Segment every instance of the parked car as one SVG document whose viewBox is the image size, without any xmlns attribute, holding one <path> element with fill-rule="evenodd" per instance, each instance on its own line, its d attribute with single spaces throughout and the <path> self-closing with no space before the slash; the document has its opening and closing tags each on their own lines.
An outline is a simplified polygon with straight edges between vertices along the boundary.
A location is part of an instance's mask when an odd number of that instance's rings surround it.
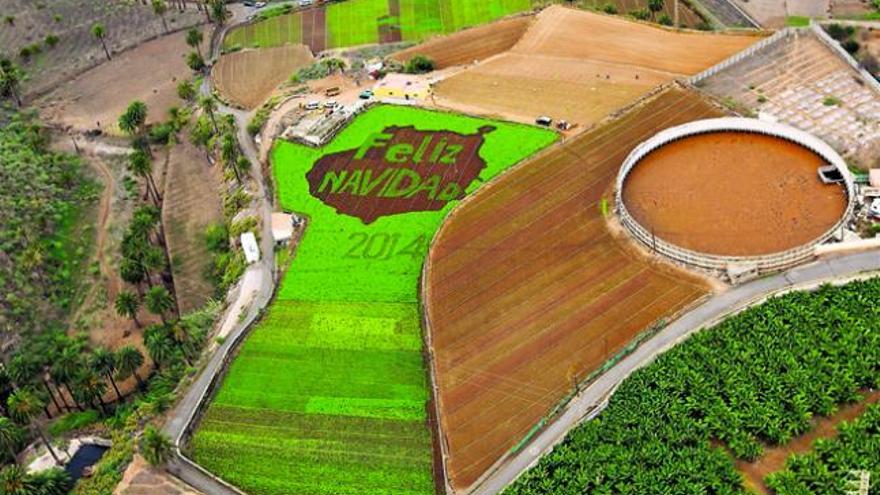
<svg viewBox="0 0 880 495">
<path fill-rule="evenodd" d="M 325 102 L 324 103 L 324 108 L 328 109 L 332 109 L 336 107 L 337 107 L 338 103 L 334 100 L 329 100 Z"/>
<path fill-rule="evenodd" d="M 317 101 L 310 101 L 303 106 L 307 110 L 316 110 L 320 108 L 320 103 Z"/>
<path fill-rule="evenodd" d="M 244 2 L 243 0 L 243 5 L 247 7 L 254 7 L 256 6 L 256 2 L 252 0 L 245 0 Z"/>
<path fill-rule="evenodd" d="M 553 121 L 552 117 L 546 116 L 540 116 L 534 121 L 539 125 L 548 127 L 552 125 Z"/>
<path fill-rule="evenodd" d="M 880 199 L 874 199 L 874 200 L 869 208 L 868 213 L 868 217 L 876 219 L 880 219 Z"/>
<path fill-rule="evenodd" d="M 256 2 L 254 6 L 259 9 L 265 7 L 267 4 L 267 2 L 261 1 L 257 2 Z"/>
<path fill-rule="evenodd" d="M 373 96 L 373 91 L 369 90 L 365 90 L 360 93 L 359 96 L 360 99 L 365 100 L 371 99 Z"/>
<path fill-rule="evenodd" d="M 300 7 L 306 7 L 310 6 L 314 4 L 314 0 L 299 0 L 298 4 L 299 4 Z"/>
</svg>

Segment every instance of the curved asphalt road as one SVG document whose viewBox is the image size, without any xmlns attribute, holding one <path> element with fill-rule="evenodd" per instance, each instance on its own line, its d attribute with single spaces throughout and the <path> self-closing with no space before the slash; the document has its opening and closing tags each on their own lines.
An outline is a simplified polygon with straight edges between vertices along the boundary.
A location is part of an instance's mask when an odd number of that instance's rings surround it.
<svg viewBox="0 0 880 495">
<path fill-rule="evenodd" d="M 772 295 L 792 290 L 809 288 L 823 283 L 853 279 L 864 273 L 880 271 L 880 251 L 871 251 L 844 255 L 821 260 L 795 268 L 787 272 L 755 280 L 733 288 L 712 298 L 674 321 L 601 376 L 572 400 L 563 413 L 531 441 L 528 446 L 507 461 L 475 488 L 470 491 L 470 495 L 493 495 L 500 492 L 565 437 L 568 431 L 584 420 L 591 419 L 599 414 L 618 385 L 635 370 L 648 364 L 660 354 L 683 340 L 693 332 L 709 326 L 732 314 L 764 300 Z"/>
</svg>

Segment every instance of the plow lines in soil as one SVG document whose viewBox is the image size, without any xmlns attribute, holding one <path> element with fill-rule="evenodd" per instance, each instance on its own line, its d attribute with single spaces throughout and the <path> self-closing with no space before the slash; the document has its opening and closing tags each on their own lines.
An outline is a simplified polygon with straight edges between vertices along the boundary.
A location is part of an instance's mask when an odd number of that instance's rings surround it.
<svg viewBox="0 0 880 495">
<path fill-rule="evenodd" d="M 273 306 L 244 343 L 190 445 L 197 462 L 251 494 L 430 494 L 434 491 L 431 429 L 427 413 L 430 396 L 422 347 L 417 283 L 430 239 L 457 198 L 557 139 L 554 133 L 532 127 L 401 107 L 379 106 L 363 114 L 321 150 L 280 141 L 273 152 L 274 173 L 282 208 L 307 215 L 310 222 Z M 424 192 L 394 196 L 392 181 L 376 186 L 373 181 L 387 170 L 388 178 L 402 173 L 412 182 L 417 175 Z M 445 202 L 417 201 L 422 194 L 440 198 L 453 182 L 461 185 L 463 193 Z M 434 190 L 426 168 L 448 157 L 437 173 L 439 184 Z M 367 146 L 364 156 L 346 154 Z M 409 149 L 410 165 L 399 161 Z M 414 183 L 404 181 L 397 184 L 398 190 Z M 412 211 L 387 212 L 409 206 Z M 440 142 L 447 143 L 435 155 Z"/>
<path fill-rule="evenodd" d="M 707 287 L 687 274 L 649 261 L 611 233 L 601 213 L 600 198 L 611 197 L 612 182 L 624 158 L 638 143 L 666 127 L 701 118 L 717 116 L 719 112 L 695 95 L 678 90 L 669 90 L 619 119 L 580 136 L 523 165 L 482 190 L 454 212 L 441 229 L 429 255 L 425 281 L 427 318 L 434 348 L 441 426 L 448 448 L 447 474 L 454 488 L 465 489 L 516 444 L 572 390 L 573 383 L 586 377 L 653 323 L 684 308 L 707 291 Z"/>
</svg>

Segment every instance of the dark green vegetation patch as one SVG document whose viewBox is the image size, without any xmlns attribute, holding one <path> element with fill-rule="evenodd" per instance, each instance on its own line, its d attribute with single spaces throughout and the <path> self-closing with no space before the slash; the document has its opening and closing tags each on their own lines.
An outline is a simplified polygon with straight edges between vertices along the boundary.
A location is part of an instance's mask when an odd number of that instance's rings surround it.
<svg viewBox="0 0 880 495">
<path fill-rule="evenodd" d="M 573 429 L 565 440 L 505 492 L 509 495 L 591 493 L 667 494 L 672 493 L 746 493 L 727 448 L 739 459 L 751 460 L 761 455 L 764 445 L 784 444 L 810 429 L 813 416 L 834 414 L 838 404 L 859 400 L 859 390 L 877 388 L 880 380 L 880 278 L 837 287 L 825 286 L 813 292 L 796 292 L 770 300 L 691 337 L 627 379 L 612 398 L 608 408 L 595 419 Z M 835 469 L 842 472 L 859 466 L 843 446 Z M 835 493 L 818 490 L 785 493 Z"/>
</svg>

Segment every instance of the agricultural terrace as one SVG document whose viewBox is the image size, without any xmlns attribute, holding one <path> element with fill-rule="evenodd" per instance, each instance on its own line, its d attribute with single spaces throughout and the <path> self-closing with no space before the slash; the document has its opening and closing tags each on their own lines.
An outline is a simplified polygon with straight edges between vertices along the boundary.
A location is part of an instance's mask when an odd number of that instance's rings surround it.
<svg viewBox="0 0 880 495">
<path fill-rule="evenodd" d="M 192 442 L 193 455 L 202 465 L 251 494 L 433 494 L 431 430 L 428 417 L 430 393 L 423 355 L 417 285 L 430 239 L 453 204 L 487 180 L 557 140 L 556 134 L 545 129 L 403 107 L 376 106 L 357 118 L 324 148 L 317 149 L 280 141 L 273 151 L 274 172 L 282 208 L 306 215 L 310 222 L 274 304 L 242 346 Z"/>
<path fill-rule="evenodd" d="M 218 90 L 233 103 L 249 109 L 255 108 L 268 98 L 278 85 L 288 80 L 290 75 L 311 64 L 314 59 L 308 48 L 302 45 L 288 45 L 280 47 L 255 50 L 246 50 L 222 55 L 212 70 L 213 79 Z"/>
<path fill-rule="evenodd" d="M 594 420 L 582 424 L 570 432 L 565 440 L 505 492 L 509 495 L 548 493 L 694 493 L 711 486 L 714 493 L 748 494 L 733 459 L 754 459 L 768 446 L 784 444 L 812 429 L 816 417 L 833 415 L 839 405 L 859 400 L 861 390 L 880 387 L 880 308 L 876 303 L 880 294 L 880 278 L 835 287 L 825 286 L 813 292 L 795 292 L 773 299 L 730 318 L 689 338 L 625 380 L 611 399 L 607 408 Z M 877 470 L 876 429 L 848 426 L 838 441 L 817 443 L 822 459 L 798 459 L 789 464 L 794 473 L 778 476 L 787 487 L 777 493 L 841 493 L 841 474 L 862 467 Z M 865 421 L 876 425 L 876 412 L 867 414 Z"/>
<path fill-rule="evenodd" d="M 417 45 L 392 54 L 392 58 L 405 63 L 416 55 L 423 55 L 429 57 L 434 63 L 437 70 L 453 66 L 471 63 L 488 58 L 511 49 L 523 36 L 534 20 L 534 16 L 524 15 L 494 22 L 490 24 L 469 29 L 445 36 L 436 37 Z"/>
<path fill-rule="evenodd" d="M 761 113 L 773 116 L 778 121 L 811 133 L 835 147 L 846 158 L 866 168 L 874 165 L 880 146 L 880 97 L 840 56 L 819 40 L 811 30 L 788 30 L 779 41 L 699 82 L 702 90 L 741 108 L 743 112 Z"/>
<path fill-rule="evenodd" d="M 759 40 L 758 36 L 675 32 L 615 17 L 558 6 L 551 6 L 537 14 L 537 19 L 524 36 L 511 50 L 441 81 L 436 86 L 436 104 L 462 112 L 500 115 L 507 119 L 531 122 L 537 115 L 547 115 L 583 126 L 589 126 L 660 85 L 676 78 L 697 73 L 740 51 Z M 583 42 L 584 33 L 590 33 L 590 43 Z"/>
<path fill-rule="evenodd" d="M 478 2 L 470 0 L 350 0 L 274 17 L 234 29 L 228 33 L 224 41 L 224 49 L 229 50 L 239 47 L 268 47 L 291 43 L 307 44 L 315 54 L 326 49 L 398 41 L 421 41 L 433 35 L 452 33 L 468 27 L 480 25 L 509 15 L 527 11 L 546 2 L 539 0 L 485 0 Z"/>
<path fill-rule="evenodd" d="M 616 120 L 578 136 L 504 175 L 462 204 L 443 225 L 431 249 L 424 281 L 426 316 L 433 343 L 442 434 L 448 446 L 447 474 L 454 488 L 464 490 L 519 442 L 570 392 L 574 383 L 594 371 L 651 325 L 678 312 L 707 292 L 707 286 L 687 274 L 643 257 L 630 247 L 630 240 L 611 233 L 602 212 L 603 198 L 611 198 L 613 183 L 623 160 L 638 143 L 670 126 L 719 115 L 719 111 L 693 93 L 670 88 Z"/>
</svg>

